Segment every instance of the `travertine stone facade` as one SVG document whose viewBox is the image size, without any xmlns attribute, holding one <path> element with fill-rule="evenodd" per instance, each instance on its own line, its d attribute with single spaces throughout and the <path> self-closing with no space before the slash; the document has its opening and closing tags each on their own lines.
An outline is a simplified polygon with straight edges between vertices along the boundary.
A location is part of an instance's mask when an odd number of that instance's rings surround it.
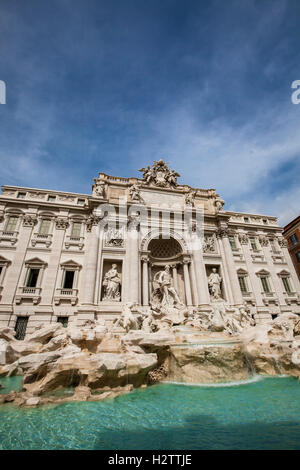
<svg viewBox="0 0 300 470">
<path fill-rule="evenodd" d="M 15 326 L 17 319 L 28 317 L 27 333 L 42 322 L 49 322 L 94 319 L 111 324 L 120 313 L 125 302 L 131 302 L 145 310 L 149 307 L 155 288 L 155 275 L 168 265 L 174 288 L 181 302 L 190 309 L 209 310 L 214 300 L 208 281 L 211 273 L 218 274 L 216 280 L 220 279 L 220 296 L 230 305 L 237 306 L 246 302 L 258 321 L 286 312 L 300 313 L 300 285 L 281 230 L 274 217 L 232 212 L 223 209 L 224 202 L 213 189 L 199 189 L 177 183 L 178 174 L 160 160 L 151 167 L 141 169 L 142 179 L 114 177 L 101 173 L 94 180 L 91 195 L 9 186 L 3 186 L 0 201 L 1 220 L 0 225 L 0 326 Z"/>
</svg>

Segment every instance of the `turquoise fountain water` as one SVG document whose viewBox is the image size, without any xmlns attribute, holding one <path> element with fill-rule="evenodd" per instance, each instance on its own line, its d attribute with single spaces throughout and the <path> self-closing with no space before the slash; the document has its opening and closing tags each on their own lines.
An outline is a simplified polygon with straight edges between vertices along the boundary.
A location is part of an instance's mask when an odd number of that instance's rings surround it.
<svg viewBox="0 0 300 470">
<path fill-rule="evenodd" d="M 222 384 L 211 386 L 193 386 L 170 384 L 161 384 L 104 402 L 90 402 L 68 403 L 57 406 L 40 407 L 32 409 L 18 408 L 13 405 L 0 405 L 0 449 L 131 449 L 300 449 L 300 381 L 290 378 L 270 378 L 254 377 L 250 382 L 242 384 Z M 9 388 L 18 388 L 20 384 L 16 379 L 10 379 Z M 8 379 L 0 379 L 4 386 Z"/>
</svg>

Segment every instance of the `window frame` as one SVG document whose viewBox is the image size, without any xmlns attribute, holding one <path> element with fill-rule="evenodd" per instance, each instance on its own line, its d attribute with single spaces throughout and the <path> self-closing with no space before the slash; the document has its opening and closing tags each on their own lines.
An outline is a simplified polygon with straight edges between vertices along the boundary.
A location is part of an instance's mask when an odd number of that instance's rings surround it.
<svg viewBox="0 0 300 470">
<path fill-rule="evenodd" d="M 12 234 L 16 232 L 17 231 L 18 223 L 19 216 L 18 216 L 14 214 L 9 214 L 7 218 L 4 230 L 4 232 L 10 233 Z M 12 219 L 16 220 L 15 221 L 15 222 L 12 228 L 13 228 L 13 230 L 9 229 L 9 226 Z"/>
<path fill-rule="evenodd" d="M 297 245 L 299 242 L 299 241 L 298 237 L 296 233 L 293 233 L 289 238 L 290 241 L 292 245 L 293 246 Z"/>
</svg>

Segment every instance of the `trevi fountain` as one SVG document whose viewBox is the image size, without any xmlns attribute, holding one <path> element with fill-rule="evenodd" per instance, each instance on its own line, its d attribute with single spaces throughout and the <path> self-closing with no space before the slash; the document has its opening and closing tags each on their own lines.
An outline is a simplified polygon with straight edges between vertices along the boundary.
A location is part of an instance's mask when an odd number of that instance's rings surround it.
<svg viewBox="0 0 300 470">
<path fill-rule="evenodd" d="M 2 283 L 4 287 L 0 308 L 0 449 L 300 449 L 300 349 L 299 284 L 275 219 L 266 218 L 269 227 L 255 215 L 243 216 L 223 210 L 224 201 L 212 190 L 201 190 L 177 184 L 178 175 L 161 160 L 142 170 L 143 178 L 115 178 L 102 174 L 96 178 L 88 208 L 73 208 L 71 199 L 61 204 L 70 204 L 69 221 L 50 213 L 50 204 L 47 212 L 27 214 L 27 208 L 44 204 L 36 198 L 26 206 L 26 197 L 30 198 L 30 189 L 22 201 L 19 240 L 2 248 Z M 158 213 L 163 202 L 176 199 L 189 214 L 187 234 L 180 235 L 179 222 L 173 217 L 167 232 Z M 108 223 L 101 226 L 107 207 L 125 194 L 121 207 L 134 206 L 133 210 L 113 227 L 108 225 L 115 218 L 109 214 Z M 39 238 L 33 226 L 45 217 L 53 227 L 53 238 L 44 233 Z M 17 204 L 12 187 L 4 187 L 1 198 L 5 208 Z M 145 228 L 142 211 L 151 205 L 155 206 L 154 226 Z M 19 244 L 25 236 L 32 242 L 29 254 L 24 257 L 24 248 Z M 16 278 L 25 280 L 12 295 L 9 291 Z M 82 228 L 76 225 L 77 236 L 68 235 L 69 226 L 80 221 Z M 290 292 L 283 291 L 282 277 L 289 280 Z M 56 237 L 66 244 L 60 250 L 54 249 Z M 188 238 L 203 241 L 200 245 L 187 242 Z M 197 208 L 201 213 L 201 223 L 197 228 Z M 272 253 L 276 241 L 276 254 Z"/>
</svg>

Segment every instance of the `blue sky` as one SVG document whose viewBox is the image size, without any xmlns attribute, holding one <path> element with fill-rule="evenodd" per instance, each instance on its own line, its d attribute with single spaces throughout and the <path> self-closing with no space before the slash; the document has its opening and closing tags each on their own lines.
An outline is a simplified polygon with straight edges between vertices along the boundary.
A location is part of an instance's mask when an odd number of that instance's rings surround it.
<svg viewBox="0 0 300 470">
<path fill-rule="evenodd" d="M 225 209 L 277 215 L 282 225 L 299 214 L 300 188 L 300 106 L 291 103 L 291 82 L 300 79 L 300 4 L 299 0 L 67 0 L 0 0 L 0 79 L 7 83 L 7 105 L 0 105 L 0 183 L 90 193 L 92 181 L 99 171 L 122 176 L 139 176 L 137 169 L 162 157 L 182 175 L 180 181 L 197 187 L 214 188 L 226 201 Z"/>
</svg>

